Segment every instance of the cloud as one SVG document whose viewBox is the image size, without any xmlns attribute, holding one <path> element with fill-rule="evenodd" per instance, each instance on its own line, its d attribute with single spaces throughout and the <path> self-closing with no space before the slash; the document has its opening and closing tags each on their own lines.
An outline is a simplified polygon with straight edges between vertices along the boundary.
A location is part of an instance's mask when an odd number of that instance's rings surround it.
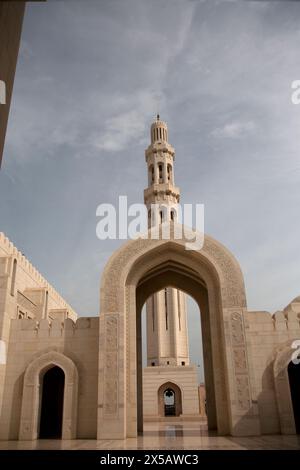
<svg viewBox="0 0 300 470">
<path fill-rule="evenodd" d="M 126 96 L 125 104 L 126 110 L 119 114 L 107 118 L 104 122 L 103 129 L 91 136 L 90 142 L 96 149 L 103 150 L 110 152 L 118 152 L 127 148 L 129 144 L 141 140 L 149 130 L 146 127 L 147 117 L 152 114 L 157 107 L 158 100 L 156 95 L 146 90 L 145 90 L 132 95 Z"/>
<path fill-rule="evenodd" d="M 216 138 L 222 138 L 237 139 L 253 133 L 255 129 L 255 125 L 253 121 L 243 122 L 233 121 L 235 122 L 226 123 L 223 127 L 214 129 L 211 133 L 212 136 Z"/>
<path fill-rule="evenodd" d="M 95 238 L 95 209 L 100 202 L 114 202 L 121 193 L 134 202 L 142 201 L 147 178 L 144 150 L 149 143 L 150 124 L 157 111 L 168 122 L 170 141 L 176 150 L 175 176 L 183 201 L 205 203 L 206 230 L 229 247 L 242 261 L 242 269 L 248 274 L 249 306 L 274 310 L 300 292 L 294 266 L 300 265 L 300 252 L 296 241 L 300 239 L 299 107 L 291 104 L 291 82 L 299 77 L 300 2 L 251 2 L 168 0 L 116 0 L 112 2 L 29 2 L 26 11 L 3 162 L 0 174 L 0 216 L 2 228 L 32 259 L 49 280 L 63 292 L 71 293 L 67 299 L 81 315 L 98 313 L 98 285 L 103 263 L 101 253 L 109 250 Z M 280 260 L 280 277 L 273 276 L 269 261 L 282 239 L 289 248 Z M 286 239 L 285 229 L 296 234 L 294 239 Z M 272 246 L 269 254 L 257 247 Z M 97 258 L 90 272 L 89 262 Z M 252 267 L 253 259 L 261 268 Z M 268 278 L 268 293 L 264 288 Z"/>
</svg>

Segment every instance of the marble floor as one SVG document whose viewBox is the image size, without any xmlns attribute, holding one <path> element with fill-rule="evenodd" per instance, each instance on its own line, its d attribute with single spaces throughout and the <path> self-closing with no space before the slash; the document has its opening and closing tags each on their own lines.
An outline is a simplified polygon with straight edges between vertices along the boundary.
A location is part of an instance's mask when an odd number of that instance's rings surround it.
<svg viewBox="0 0 300 470">
<path fill-rule="evenodd" d="M 17 441 L 0 441 L 0 450 L 60 449 L 69 450 L 88 450 L 101 449 L 106 450 L 129 449 L 127 450 L 139 449 L 182 450 L 186 449 L 215 450 L 221 449 L 226 450 L 267 449 L 300 449 L 300 435 L 296 436 L 267 435 L 256 437 L 229 437 L 219 436 L 214 433 L 208 432 L 205 423 L 194 421 L 183 421 L 169 420 L 164 422 L 146 423 L 144 427 L 144 434 L 135 438 L 127 439 L 123 441 L 115 440 L 86 440 L 82 439 L 65 441 L 57 440 Z"/>
</svg>

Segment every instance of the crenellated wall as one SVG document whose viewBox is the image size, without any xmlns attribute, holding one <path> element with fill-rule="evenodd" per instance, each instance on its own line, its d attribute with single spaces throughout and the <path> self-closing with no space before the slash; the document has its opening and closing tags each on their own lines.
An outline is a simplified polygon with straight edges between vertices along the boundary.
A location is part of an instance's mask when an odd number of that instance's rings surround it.
<svg viewBox="0 0 300 470">
<path fill-rule="evenodd" d="M 73 309 L 13 244 L 1 231 L 0 234 L 0 410 L 2 406 L 4 383 L 6 372 L 6 365 L 8 354 L 11 320 L 19 318 L 33 318 L 40 320 L 47 317 L 64 319 L 69 318 L 76 320 L 77 315 Z"/>
<path fill-rule="evenodd" d="M 77 316 L 76 312 L 72 308 L 54 288 L 39 272 L 17 248 L 13 244 L 1 231 L 0 234 L 0 277 L 6 277 L 11 279 L 13 266 L 13 261 L 17 260 L 16 289 L 22 292 L 26 290 L 42 289 L 48 292 L 48 305 L 49 309 L 53 308 L 64 308 L 68 310 L 69 316 L 75 320 Z"/>
</svg>

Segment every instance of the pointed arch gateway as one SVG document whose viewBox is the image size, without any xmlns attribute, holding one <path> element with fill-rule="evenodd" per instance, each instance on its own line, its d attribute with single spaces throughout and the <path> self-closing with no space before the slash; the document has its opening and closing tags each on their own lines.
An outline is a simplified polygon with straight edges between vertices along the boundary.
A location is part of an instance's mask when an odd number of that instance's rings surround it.
<svg viewBox="0 0 300 470">
<path fill-rule="evenodd" d="M 64 377 L 63 384 L 63 398 L 61 418 L 61 435 L 62 439 L 76 439 L 77 413 L 78 383 L 78 371 L 73 361 L 62 353 L 55 351 L 49 351 L 42 354 L 31 362 L 26 369 L 24 377 L 19 435 L 19 440 L 33 440 L 38 439 L 39 435 L 43 397 L 44 379 L 51 370 L 59 370 Z"/>
<path fill-rule="evenodd" d="M 243 313 L 246 309 L 246 301 L 243 277 L 239 265 L 231 253 L 222 244 L 206 235 L 202 250 L 185 250 L 186 239 L 154 240 L 141 238 L 127 243 L 112 255 L 105 268 L 102 278 L 100 294 L 101 298 L 100 329 L 98 403 L 98 439 L 120 439 L 137 436 L 138 431 L 142 431 L 143 414 L 142 405 L 141 311 L 142 307 L 148 297 L 167 286 L 179 289 L 192 296 L 198 304 L 201 314 L 204 355 L 206 359 L 205 370 L 207 389 L 208 421 L 210 428 L 217 428 L 219 434 L 246 435 L 259 434 L 259 422 L 257 406 L 253 400 L 250 383 L 251 364 L 247 348 Z"/>
</svg>

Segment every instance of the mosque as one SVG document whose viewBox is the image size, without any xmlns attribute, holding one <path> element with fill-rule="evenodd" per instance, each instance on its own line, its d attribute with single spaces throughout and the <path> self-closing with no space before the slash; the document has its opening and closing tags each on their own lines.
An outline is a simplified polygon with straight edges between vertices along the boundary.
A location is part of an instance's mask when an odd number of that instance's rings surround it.
<svg viewBox="0 0 300 470">
<path fill-rule="evenodd" d="M 153 226 L 151 204 L 163 205 L 158 224 L 170 224 L 171 237 L 167 240 L 162 237 L 128 241 L 111 256 L 101 277 L 99 317 L 80 317 L 4 235 L 0 236 L 0 440 L 33 440 L 42 438 L 79 439 L 123 439 L 143 433 L 143 422 L 168 419 L 207 420 L 207 427 L 220 435 L 255 436 L 266 434 L 300 434 L 300 361 L 298 357 L 300 340 L 300 297 L 296 297 L 286 308 L 275 313 L 248 310 L 242 271 L 235 257 L 219 242 L 205 234 L 203 247 L 198 250 L 185 250 L 186 238 L 178 239 L 174 235 L 178 222 L 175 208 L 180 198 L 179 188 L 175 186 L 174 167 L 175 152 L 169 141 L 167 124 L 157 116 L 151 127 L 151 141 L 145 153 L 149 186 L 144 190 L 144 202 L 148 210 L 148 230 Z M 198 383 L 196 366 L 190 363 L 188 339 L 186 295 L 193 297 L 199 308 L 202 336 L 205 385 Z M 146 304 L 147 344 L 147 366 L 143 368 L 142 355 L 141 312 Z"/>
</svg>

